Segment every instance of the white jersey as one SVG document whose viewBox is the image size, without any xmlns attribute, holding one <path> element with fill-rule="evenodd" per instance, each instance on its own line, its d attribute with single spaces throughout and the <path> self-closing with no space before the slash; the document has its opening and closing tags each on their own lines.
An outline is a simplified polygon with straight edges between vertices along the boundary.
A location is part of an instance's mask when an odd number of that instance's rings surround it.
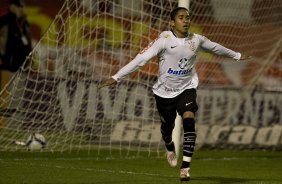
<svg viewBox="0 0 282 184">
<path fill-rule="evenodd" d="M 157 82 L 153 85 L 153 93 L 161 97 L 166 98 L 172 98 L 178 95 L 187 89 L 197 88 L 199 82 L 197 74 L 195 68 L 196 56 L 199 49 L 203 49 L 214 53 L 220 55 L 232 58 L 236 60 L 240 60 L 241 54 L 233 51 L 222 46 L 221 45 L 211 41 L 205 37 L 197 34 L 191 33 L 185 38 L 178 38 L 170 31 L 163 31 L 157 39 L 152 42 L 144 49 L 130 62 L 126 65 L 113 76 L 112 77 L 118 82 L 122 79 L 127 75 L 133 72 L 142 66 L 144 66 L 149 60 L 155 56 L 158 56 L 159 60 L 159 71 L 158 78 Z"/>
</svg>

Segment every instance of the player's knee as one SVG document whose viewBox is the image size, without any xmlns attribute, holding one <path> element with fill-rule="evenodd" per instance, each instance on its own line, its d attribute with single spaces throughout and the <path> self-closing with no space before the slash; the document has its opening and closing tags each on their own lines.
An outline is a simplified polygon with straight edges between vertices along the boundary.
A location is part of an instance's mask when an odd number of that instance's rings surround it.
<svg viewBox="0 0 282 184">
<path fill-rule="evenodd" d="M 172 133 L 173 129 L 172 127 L 162 126 L 161 127 L 161 131 L 162 137 L 165 143 L 170 143 L 172 140 Z"/>
<path fill-rule="evenodd" d="M 187 112 L 184 112 L 182 116 L 184 118 L 182 119 L 189 118 L 193 118 L 194 120 L 195 117 L 194 112 L 189 111 L 185 111 Z"/>
<path fill-rule="evenodd" d="M 172 136 L 170 135 L 171 136 L 167 135 L 162 135 L 162 138 L 163 140 L 166 144 L 171 142 L 172 140 Z"/>
<path fill-rule="evenodd" d="M 175 125 L 173 121 L 172 123 L 162 123 L 161 126 L 161 130 L 165 132 L 172 132 L 174 128 Z"/>
</svg>

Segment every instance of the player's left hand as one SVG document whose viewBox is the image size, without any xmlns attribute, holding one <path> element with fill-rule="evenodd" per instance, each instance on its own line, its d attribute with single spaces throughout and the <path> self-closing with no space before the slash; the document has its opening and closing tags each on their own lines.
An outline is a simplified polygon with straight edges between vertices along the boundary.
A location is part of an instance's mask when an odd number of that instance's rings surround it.
<svg viewBox="0 0 282 184">
<path fill-rule="evenodd" d="M 242 54 L 240 60 L 247 60 L 252 58 L 253 57 L 248 55 Z"/>
</svg>

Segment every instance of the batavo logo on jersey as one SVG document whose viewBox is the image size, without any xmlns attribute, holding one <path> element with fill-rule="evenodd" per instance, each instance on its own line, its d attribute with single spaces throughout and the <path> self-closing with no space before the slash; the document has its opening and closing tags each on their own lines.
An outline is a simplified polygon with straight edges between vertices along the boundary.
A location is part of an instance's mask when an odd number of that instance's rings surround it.
<svg viewBox="0 0 282 184">
<path fill-rule="evenodd" d="M 171 68 L 169 68 L 167 72 L 167 73 L 171 75 L 184 76 L 189 74 L 190 72 L 191 74 L 192 68 L 191 69 L 183 70 L 174 70 Z"/>
</svg>

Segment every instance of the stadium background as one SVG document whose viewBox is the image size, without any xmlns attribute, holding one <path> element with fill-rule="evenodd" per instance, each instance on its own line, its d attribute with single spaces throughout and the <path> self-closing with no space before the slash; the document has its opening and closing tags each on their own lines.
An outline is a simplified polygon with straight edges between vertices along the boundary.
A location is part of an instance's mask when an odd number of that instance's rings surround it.
<svg viewBox="0 0 282 184">
<path fill-rule="evenodd" d="M 0 183 L 10 184 L 19 183 L 67 183 L 71 184 L 92 183 L 138 184 L 157 183 L 168 184 L 179 183 L 179 167 L 173 168 L 168 167 L 159 129 L 160 122 L 155 107 L 150 87 L 156 78 L 156 59 L 142 69 L 114 88 L 105 88 L 97 92 L 97 85 L 104 77 L 108 77 L 131 59 L 163 29 L 167 29 L 169 9 L 178 5 L 176 0 L 116 0 L 112 1 L 98 0 L 54 0 L 50 1 L 26 0 L 28 18 L 32 26 L 33 40 L 37 43 L 32 55 L 31 64 L 28 69 L 17 73 L 15 82 L 8 83 L 22 92 L 19 105 L 11 114 L 5 110 L 10 99 L 8 95 L 14 96 L 7 87 L 0 93 Z M 197 114 L 197 130 L 198 136 L 196 148 L 204 148 L 195 151 L 191 171 L 191 184 L 231 184 L 235 183 L 254 184 L 282 184 L 281 167 L 281 151 L 271 150 L 281 150 L 282 138 L 281 96 L 282 58 L 281 0 L 192 0 L 190 5 L 193 23 L 192 30 L 235 50 L 254 56 L 249 62 L 236 62 L 207 54 L 200 54 L 197 67 L 201 84 L 198 91 L 198 101 L 200 108 Z M 13 144 L 15 140 L 24 141 L 33 132 L 41 132 L 47 140 L 47 148 L 39 151 L 30 151 L 25 147 Z M 0 0 L 0 15 L 7 11 L 7 0 Z M 2 84 L 8 81 L 8 74 L 3 72 Z M 17 80 L 24 86 L 18 85 Z"/>
<path fill-rule="evenodd" d="M 269 38 L 280 36 L 271 34 L 277 30 L 279 30 L 281 25 L 273 24 L 272 26 L 270 22 L 277 22 L 277 19 L 281 19 L 281 15 L 277 14 L 280 10 L 278 6 L 275 10 L 275 4 L 280 1 L 269 1 L 265 2 L 258 0 L 243 2 L 238 2 L 226 8 L 224 1 L 216 0 L 209 0 L 198 3 L 191 2 L 191 9 L 196 12 L 192 15 L 193 21 L 192 30 L 200 34 L 207 35 L 210 39 L 218 42 L 237 51 L 254 52 L 252 43 L 242 45 L 245 47 L 237 47 L 245 42 L 244 37 L 255 43 L 256 51 L 255 56 L 264 58 L 269 50 L 262 49 L 266 47 L 264 42 L 256 43 L 260 40 L 272 40 Z M 201 80 L 201 84 L 218 85 L 241 87 L 249 84 L 249 80 L 244 80 L 245 73 L 251 73 L 261 66 L 258 64 L 250 63 L 249 66 L 243 67 L 239 64 L 230 67 L 218 64 L 205 62 L 201 62 L 197 68 L 201 68 L 202 64 L 211 65 L 205 68 L 214 68 L 217 75 L 207 74 L 210 72 L 199 70 L 199 76 Z M 49 3 L 44 1 L 26 0 L 26 11 L 28 19 L 31 25 L 31 29 L 34 43 L 38 42 L 41 37 L 45 32 L 62 6 L 64 1 L 60 0 Z M 279 62 L 279 58 L 281 58 L 281 53 L 277 52 L 277 59 L 269 69 L 269 71 L 264 73 L 265 80 L 261 80 L 260 84 L 265 88 L 276 86 L 273 90 L 281 91 L 281 72 Z M 158 33 L 155 29 L 145 28 L 151 30 L 143 30 L 143 37 L 134 39 L 135 44 L 142 41 L 141 48 L 134 48 L 133 57 L 143 47 L 147 45 L 152 40 L 157 37 Z M 141 5 L 138 1 L 132 4 L 131 1 L 116 1 L 122 5 L 139 9 Z M 1 0 L 0 16 L 8 10 L 8 0 Z M 111 3 L 99 3 L 100 10 L 107 9 L 106 11 L 111 11 Z M 143 70 L 149 70 L 152 75 L 156 75 L 157 67 L 153 64 L 153 66 L 146 66 Z M 120 25 L 123 29 L 127 29 L 126 22 L 120 23 L 118 19 L 114 22 Z M 210 59 L 217 56 L 206 55 L 200 60 Z M 159 17 L 160 10 L 156 9 L 152 16 Z M 235 15 L 239 14 L 244 18 L 237 20 Z M 140 19 L 140 13 L 135 13 L 136 20 Z M 257 21 L 259 25 L 251 27 L 254 21 Z M 87 0 L 79 1 L 86 6 L 87 6 Z M 266 9 L 256 9 L 263 4 Z M 263 34 L 253 34 L 259 29 Z M 238 40 L 236 35 L 246 35 Z M 104 30 L 98 30 L 93 34 L 98 34 Z M 167 29 L 167 25 L 164 25 L 162 30 Z M 116 38 L 122 39 L 124 36 L 117 36 Z M 231 77 L 235 75 L 243 75 L 240 77 Z M 161 11 L 162 14 L 168 14 L 168 12 Z M 231 7 L 237 10 L 232 12 Z M 242 30 L 242 26 L 248 27 Z M 233 33 L 237 33 L 231 36 L 227 36 Z M 151 3 L 154 0 L 147 0 Z M 272 85 L 276 82 L 279 85 Z M 127 15 L 130 16 L 130 10 Z M 236 24 L 233 24 L 236 19 Z M 121 45 L 116 46 L 121 48 Z M 149 9 L 145 7 L 143 9 Z"/>
</svg>

